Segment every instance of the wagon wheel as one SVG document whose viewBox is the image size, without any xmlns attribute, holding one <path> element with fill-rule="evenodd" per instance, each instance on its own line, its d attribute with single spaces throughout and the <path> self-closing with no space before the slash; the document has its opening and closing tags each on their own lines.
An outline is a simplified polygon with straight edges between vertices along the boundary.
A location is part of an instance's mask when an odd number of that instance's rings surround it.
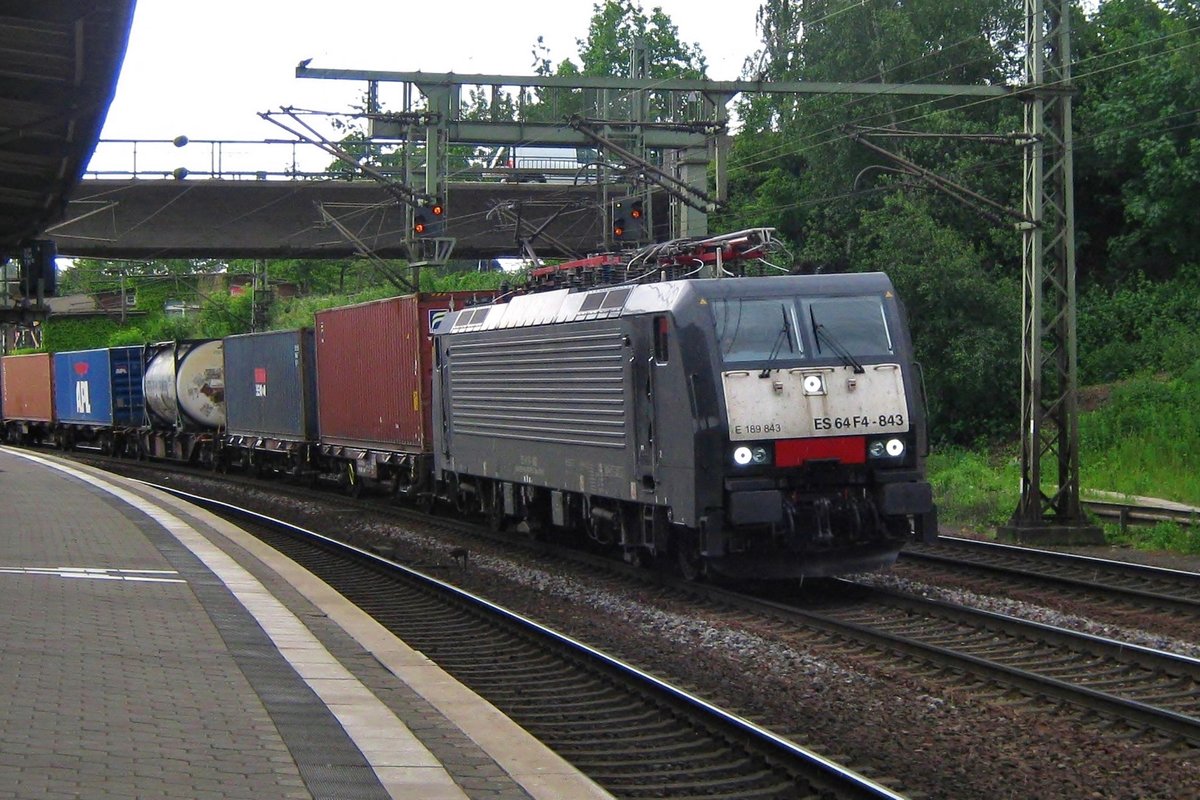
<svg viewBox="0 0 1200 800">
<path fill-rule="evenodd" d="M 677 565 L 684 580 L 689 581 L 700 581 L 705 575 L 705 565 L 701 556 L 699 532 L 689 528 L 681 528 L 674 532 L 673 543 L 676 554 Z"/>
<path fill-rule="evenodd" d="M 346 494 L 352 498 L 357 498 L 361 496 L 362 490 L 362 485 L 360 477 L 356 469 L 354 462 L 346 462 L 346 469 L 344 475 L 344 484 Z"/>
</svg>

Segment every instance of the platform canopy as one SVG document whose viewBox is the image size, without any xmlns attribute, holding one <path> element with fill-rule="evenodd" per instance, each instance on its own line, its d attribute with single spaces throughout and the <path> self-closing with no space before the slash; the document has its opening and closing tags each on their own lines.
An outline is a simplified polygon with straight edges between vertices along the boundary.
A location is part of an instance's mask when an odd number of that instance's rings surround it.
<svg viewBox="0 0 1200 800">
<path fill-rule="evenodd" d="M 0 5 L 0 257 L 12 255 L 19 246 L 40 235 L 63 215 L 67 194 L 75 187 L 93 151 L 111 101 L 127 45 L 135 0 L 8 0 Z"/>
</svg>

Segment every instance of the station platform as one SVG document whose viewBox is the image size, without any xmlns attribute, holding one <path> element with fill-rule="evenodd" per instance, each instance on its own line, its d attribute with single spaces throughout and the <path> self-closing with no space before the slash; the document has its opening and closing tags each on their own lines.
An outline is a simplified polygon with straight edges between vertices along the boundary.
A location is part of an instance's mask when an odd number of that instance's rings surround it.
<svg viewBox="0 0 1200 800">
<path fill-rule="evenodd" d="M 0 798 L 162 798 L 271 800 L 275 798 L 569 800 L 612 797 L 524 731 L 305 570 L 232 525 L 194 506 L 139 484 L 58 459 L 53 454 L 0 448 L 0 759 Z"/>
</svg>

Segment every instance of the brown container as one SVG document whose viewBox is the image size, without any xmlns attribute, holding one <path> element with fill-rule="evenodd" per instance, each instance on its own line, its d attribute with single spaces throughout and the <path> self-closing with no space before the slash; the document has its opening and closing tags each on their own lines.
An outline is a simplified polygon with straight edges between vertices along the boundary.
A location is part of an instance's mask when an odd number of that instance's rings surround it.
<svg viewBox="0 0 1200 800">
<path fill-rule="evenodd" d="M 40 422 L 54 422 L 53 360 L 50 353 L 34 353 L 36 354 L 5 356 L 0 359 L 0 385 L 2 389 L 2 406 L 4 419 L 22 420 Z"/>
<path fill-rule="evenodd" d="M 432 451 L 431 410 L 433 348 L 431 330 L 434 322 L 446 312 L 491 300 L 491 294 L 480 292 L 455 292 L 404 296 L 317 312 L 315 319 L 319 436 L 322 444 L 407 453 L 427 453 Z"/>
</svg>

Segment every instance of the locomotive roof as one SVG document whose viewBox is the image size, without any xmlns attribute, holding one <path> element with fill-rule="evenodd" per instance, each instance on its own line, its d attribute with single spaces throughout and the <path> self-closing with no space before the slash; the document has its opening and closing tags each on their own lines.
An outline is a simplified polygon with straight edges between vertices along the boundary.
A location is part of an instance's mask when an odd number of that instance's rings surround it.
<svg viewBox="0 0 1200 800">
<path fill-rule="evenodd" d="M 807 296 L 873 293 L 877 294 L 892 290 L 892 282 L 883 272 L 684 280 L 608 287 L 578 291 L 564 289 L 519 296 L 507 302 L 464 309 L 444 316 L 433 332 L 440 334 L 523 327 L 674 311 L 692 303 L 688 298 L 759 297 L 777 295 Z"/>
</svg>

